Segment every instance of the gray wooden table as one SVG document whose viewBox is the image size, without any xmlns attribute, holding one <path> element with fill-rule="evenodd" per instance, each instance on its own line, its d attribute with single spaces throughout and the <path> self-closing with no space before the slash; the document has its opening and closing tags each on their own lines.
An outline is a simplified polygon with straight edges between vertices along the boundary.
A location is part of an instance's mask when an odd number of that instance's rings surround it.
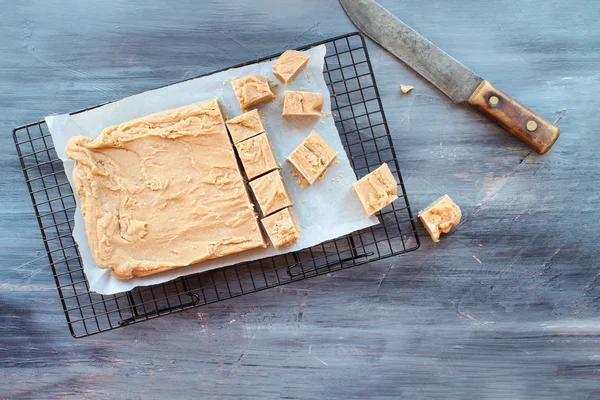
<svg viewBox="0 0 600 400">
<path fill-rule="evenodd" d="M 563 134 L 547 156 L 537 155 L 468 108 L 455 105 L 374 43 L 367 43 L 410 200 L 415 211 L 447 192 L 462 206 L 464 219 L 459 228 L 435 246 L 420 226 L 422 248 L 410 254 L 140 324 L 80 340 L 70 338 L 12 140 L 11 128 L 53 113 L 62 113 L 118 98 L 262 56 L 355 30 L 335 0 L 250 1 L 176 2 L 125 0 L 112 2 L 4 0 L 0 6 L 0 210 L 0 398 L 208 398 L 221 399 L 286 397 L 295 399 L 360 398 L 600 398 L 600 201 L 597 171 L 600 161 L 600 114 L 596 101 L 600 88 L 600 6 L 593 0 L 417 1 L 381 0 L 384 5 L 435 43 L 510 94 L 560 126 Z M 399 95 L 399 83 L 416 86 L 410 95 Z"/>
</svg>

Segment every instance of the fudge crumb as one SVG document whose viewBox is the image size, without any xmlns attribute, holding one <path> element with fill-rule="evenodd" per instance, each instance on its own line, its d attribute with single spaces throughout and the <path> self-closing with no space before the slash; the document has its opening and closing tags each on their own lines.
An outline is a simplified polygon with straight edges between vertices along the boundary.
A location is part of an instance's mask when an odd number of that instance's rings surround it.
<svg viewBox="0 0 600 400">
<path fill-rule="evenodd" d="M 299 91 L 305 91 L 308 90 L 304 87 L 301 87 L 300 86 Z"/>
<path fill-rule="evenodd" d="M 331 116 L 331 111 L 329 111 L 322 113 L 322 115 L 323 117 L 327 117 Z"/>
<path fill-rule="evenodd" d="M 343 173 L 339 173 L 337 177 L 331 179 L 331 182 L 339 183 L 339 181 L 343 178 L 344 174 Z"/>
<path fill-rule="evenodd" d="M 301 200 L 302 205 L 303 204 L 306 204 L 307 200 Z"/>
<path fill-rule="evenodd" d="M 409 85 L 400 84 L 400 89 L 403 94 L 407 94 L 414 89 L 414 87 Z"/>
<path fill-rule="evenodd" d="M 291 168 L 288 170 L 296 179 L 296 183 L 303 189 L 309 186 L 309 182 L 303 177 L 301 175 L 295 168 Z"/>
<path fill-rule="evenodd" d="M 310 79 L 311 79 L 313 74 L 310 72 L 309 71 L 306 75 L 307 78 Z"/>
</svg>

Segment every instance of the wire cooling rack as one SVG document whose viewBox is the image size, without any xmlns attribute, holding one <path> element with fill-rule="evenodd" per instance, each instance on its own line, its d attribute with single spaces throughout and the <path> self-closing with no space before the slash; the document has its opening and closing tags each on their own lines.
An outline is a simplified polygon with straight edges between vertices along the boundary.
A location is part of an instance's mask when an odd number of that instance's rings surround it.
<svg viewBox="0 0 600 400">
<path fill-rule="evenodd" d="M 350 162 L 359 178 L 387 162 L 399 185 L 399 199 L 377 214 L 380 224 L 318 245 L 304 250 L 178 278 L 167 283 L 144 287 L 113 295 L 102 295 L 90 292 L 76 243 L 72 237 L 75 199 L 45 122 L 41 121 L 16 128 L 13 135 L 60 298 L 71 334 L 77 338 L 83 337 L 191 308 L 232 298 L 315 276 L 336 271 L 414 250 L 419 247 L 419 240 L 381 103 L 364 40 L 357 32 L 305 46 L 300 51 L 323 43 L 327 48 L 324 70 L 325 78 L 332 99 L 332 113 Z M 237 66 L 238 67 L 276 58 L 277 54 Z"/>
</svg>

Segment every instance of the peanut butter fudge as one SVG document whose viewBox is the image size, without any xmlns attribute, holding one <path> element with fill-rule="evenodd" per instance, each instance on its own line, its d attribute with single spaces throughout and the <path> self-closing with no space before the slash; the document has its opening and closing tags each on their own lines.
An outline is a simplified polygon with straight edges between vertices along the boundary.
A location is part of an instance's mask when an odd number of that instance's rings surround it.
<svg viewBox="0 0 600 400">
<path fill-rule="evenodd" d="M 266 246 L 262 233 L 226 130 L 218 100 L 210 100 L 154 114 L 104 129 L 97 139 L 79 136 L 71 138 L 66 147 L 67 156 L 76 161 L 73 177 L 85 223 L 85 228 L 92 253 L 99 268 L 112 268 L 113 276 L 123 279 L 148 275 L 247 250 Z"/>
<path fill-rule="evenodd" d="M 285 91 L 284 93 L 283 116 L 321 116 L 323 104 L 323 95 L 319 93 L 299 91 Z"/>
<path fill-rule="evenodd" d="M 460 207 L 454 203 L 450 197 L 446 194 L 437 200 L 418 214 L 419 218 L 425 227 L 434 242 L 439 242 L 440 233 L 449 233 L 452 227 L 458 225 L 461 219 L 462 215 Z"/>
<path fill-rule="evenodd" d="M 305 68 L 308 63 L 310 56 L 295 50 L 286 50 L 273 65 L 272 70 L 273 74 L 283 83 L 286 85 L 295 79 L 300 72 Z"/>
<path fill-rule="evenodd" d="M 275 170 L 250 182 L 250 186 L 259 205 L 263 216 L 267 216 L 284 208 L 292 206 L 294 204 L 286 187 L 280 170 Z"/>
<path fill-rule="evenodd" d="M 360 201 L 367 215 L 369 216 L 382 209 L 398 198 L 397 193 L 397 184 L 393 175 L 388 165 L 384 162 L 380 167 L 373 171 L 356 182 L 352 186 Z"/>
<path fill-rule="evenodd" d="M 259 104 L 273 100 L 276 96 L 271 87 L 267 78 L 263 76 L 255 74 L 251 74 L 237 79 L 232 79 L 231 83 L 241 107 L 242 111 L 246 111 Z"/>
<path fill-rule="evenodd" d="M 301 232 L 297 217 L 291 208 L 286 208 L 260 220 L 264 228 L 267 233 L 270 240 L 274 247 L 278 248 L 296 243 L 299 239 Z"/>
<path fill-rule="evenodd" d="M 258 111 L 254 109 L 227 121 L 226 124 L 233 142 L 236 143 L 257 135 L 265 131 L 265 130 L 260 117 Z"/>
<path fill-rule="evenodd" d="M 241 160 L 248 179 L 249 181 L 263 174 L 279 168 L 271 145 L 266 132 L 265 132 L 244 141 L 237 143 L 236 146 L 240 160 Z"/>
<path fill-rule="evenodd" d="M 320 176 L 324 174 L 329 167 L 336 159 L 337 153 L 316 131 L 312 131 L 308 137 L 303 140 L 301 144 L 286 158 L 290 162 L 306 180 L 310 184 L 314 183 Z"/>
</svg>

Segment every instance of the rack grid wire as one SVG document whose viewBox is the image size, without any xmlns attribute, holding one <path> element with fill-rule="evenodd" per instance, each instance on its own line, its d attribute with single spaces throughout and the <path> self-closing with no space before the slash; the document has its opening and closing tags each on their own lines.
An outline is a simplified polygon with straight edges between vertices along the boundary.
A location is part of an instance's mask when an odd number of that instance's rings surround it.
<svg viewBox="0 0 600 400">
<path fill-rule="evenodd" d="M 229 299 L 311 277 L 344 269 L 415 250 L 419 247 L 419 240 L 376 84 L 364 39 L 359 33 L 351 33 L 304 46 L 300 50 L 323 44 L 327 47 L 324 69 L 325 79 L 331 96 L 333 117 L 351 164 L 359 178 L 387 162 L 399 186 L 399 199 L 376 214 L 381 224 L 319 244 L 308 249 L 186 276 L 162 284 L 136 288 L 130 291 L 111 295 L 101 295 L 90 291 L 77 246 L 72 236 L 75 207 L 75 199 L 45 122 L 40 121 L 15 128 L 13 136 L 69 329 L 74 338 L 80 338 L 195 307 Z M 280 55 L 274 54 L 236 67 L 273 59 Z M 101 105 L 74 112 L 79 113 Z"/>
</svg>

